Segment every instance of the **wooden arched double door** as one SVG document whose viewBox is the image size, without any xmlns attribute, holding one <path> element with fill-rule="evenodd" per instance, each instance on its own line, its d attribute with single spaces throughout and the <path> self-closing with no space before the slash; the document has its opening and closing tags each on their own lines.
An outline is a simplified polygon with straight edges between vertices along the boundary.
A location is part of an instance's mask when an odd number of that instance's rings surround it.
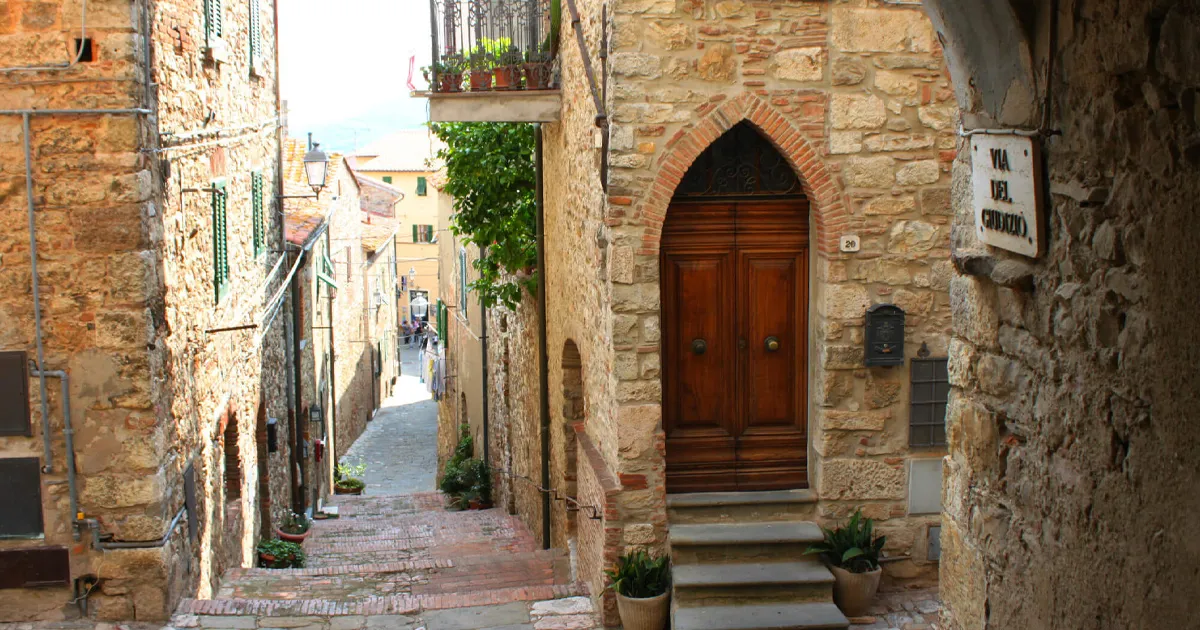
<svg viewBox="0 0 1200 630">
<path fill-rule="evenodd" d="M 662 366 L 667 492 L 685 492 L 790 489 L 807 487 L 807 408 L 809 267 L 808 204 L 792 169 L 754 129 L 743 123 L 721 137 L 693 164 L 678 188 L 662 229 L 660 270 L 663 359 Z"/>
</svg>

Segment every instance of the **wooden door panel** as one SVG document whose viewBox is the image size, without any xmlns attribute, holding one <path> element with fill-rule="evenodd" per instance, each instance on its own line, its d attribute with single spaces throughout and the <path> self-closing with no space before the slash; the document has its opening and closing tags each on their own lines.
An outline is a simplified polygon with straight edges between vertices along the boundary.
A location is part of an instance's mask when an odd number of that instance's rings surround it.
<svg viewBox="0 0 1200 630">
<path fill-rule="evenodd" d="M 778 254 L 740 252 L 740 303 L 744 309 L 740 327 L 744 330 L 747 341 L 744 357 L 744 405 L 738 434 L 744 434 L 748 429 L 771 425 L 795 425 L 797 413 L 795 402 L 796 366 L 795 350 L 798 339 L 796 324 L 797 261 L 795 252 Z M 774 339 L 778 347 L 772 351 L 767 348 L 768 339 Z"/>
</svg>

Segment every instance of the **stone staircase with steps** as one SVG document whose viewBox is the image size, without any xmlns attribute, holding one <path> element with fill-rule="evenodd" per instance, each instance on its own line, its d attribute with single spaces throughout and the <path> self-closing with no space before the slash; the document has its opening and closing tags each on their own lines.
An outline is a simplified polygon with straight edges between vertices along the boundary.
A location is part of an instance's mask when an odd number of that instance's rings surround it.
<svg viewBox="0 0 1200 630">
<path fill-rule="evenodd" d="M 847 629 L 850 624 L 832 601 L 833 576 L 816 555 L 803 555 L 807 546 L 822 539 L 821 530 L 811 521 L 815 507 L 815 497 L 807 490 L 786 491 L 698 493 L 668 495 L 673 574 L 671 614 L 673 630 L 790 630 Z"/>
</svg>

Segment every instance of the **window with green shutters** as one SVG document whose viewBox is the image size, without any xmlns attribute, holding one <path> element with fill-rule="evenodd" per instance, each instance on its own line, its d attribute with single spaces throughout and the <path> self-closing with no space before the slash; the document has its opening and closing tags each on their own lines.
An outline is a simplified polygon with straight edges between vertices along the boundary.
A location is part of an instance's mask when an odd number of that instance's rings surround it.
<svg viewBox="0 0 1200 630">
<path fill-rule="evenodd" d="M 393 179 L 392 176 L 382 176 L 382 181 L 389 184 L 393 183 Z"/>
<path fill-rule="evenodd" d="M 263 187 L 263 173 L 255 171 L 251 175 L 251 196 L 253 231 L 253 250 L 256 257 L 265 253 L 266 233 L 267 233 L 266 216 L 264 210 Z"/>
<path fill-rule="evenodd" d="M 427 196 L 427 182 L 426 177 L 421 176 L 417 178 L 417 196 Z"/>
<path fill-rule="evenodd" d="M 259 0 L 249 0 L 249 45 L 250 65 L 252 72 L 259 62 L 262 55 L 262 45 L 260 15 L 261 15 Z"/>
<path fill-rule="evenodd" d="M 433 241 L 434 230 L 432 225 L 418 225 L 414 224 L 412 227 L 412 233 L 413 243 L 432 243 Z"/>
<path fill-rule="evenodd" d="M 448 343 L 447 338 L 448 310 L 447 306 L 439 298 L 436 308 L 436 325 L 437 333 L 443 347 L 447 347 Z"/>
<path fill-rule="evenodd" d="M 222 0 L 204 0 L 205 16 L 205 30 L 206 40 L 210 42 L 223 36 L 223 13 Z"/>
<path fill-rule="evenodd" d="M 215 300 L 219 302 L 229 289 L 230 269 L 228 258 L 227 223 L 226 219 L 227 197 L 225 181 L 212 183 L 213 190 L 211 199 L 213 231 L 213 279 Z"/>
</svg>

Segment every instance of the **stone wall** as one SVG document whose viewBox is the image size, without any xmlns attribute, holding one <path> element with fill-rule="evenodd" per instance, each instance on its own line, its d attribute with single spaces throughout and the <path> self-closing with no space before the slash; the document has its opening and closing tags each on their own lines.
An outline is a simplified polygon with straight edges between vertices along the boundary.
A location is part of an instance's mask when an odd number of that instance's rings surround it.
<svg viewBox="0 0 1200 630">
<path fill-rule="evenodd" d="M 1200 83 L 1200 16 L 1193 2 L 1061 2 L 1059 16 L 1052 16 L 1049 2 L 1036 12 L 1001 5 L 1009 22 L 991 21 L 975 30 L 1004 43 L 993 52 L 981 50 L 976 40 L 948 39 L 950 48 L 964 61 L 972 90 L 1035 84 L 1040 89 L 1017 98 L 965 89 L 972 126 L 1037 128 L 1046 89 L 1050 95 L 1046 124 L 1055 134 L 1041 140 L 1047 183 L 1047 252 L 1036 261 L 982 246 L 974 238 L 968 151 L 962 150 L 955 166 L 953 257 L 957 268 L 949 291 L 955 319 L 951 374 L 955 387 L 949 419 L 950 454 L 945 471 L 942 588 L 949 628 L 1138 628 L 1195 626 L 1200 579 L 1190 516 L 1200 511 L 1197 388 L 1198 331 L 1191 304 L 1198 288 L 1193 232 L 1200 160 L 1195 139 L 1200 122 L 1196 96 Z M 939 6 L 947 35 L 972 30 L 954 15 L 978 6 Z M 995 56 L 1020 44 L 1034 56 L 1026 67 Z M 1038 68 L 1023 82 L 997 79 L 1013 68 Z M 1029 33 L 1035 43 L 1002 38 L 1009 33 Z"/>
</svg>

